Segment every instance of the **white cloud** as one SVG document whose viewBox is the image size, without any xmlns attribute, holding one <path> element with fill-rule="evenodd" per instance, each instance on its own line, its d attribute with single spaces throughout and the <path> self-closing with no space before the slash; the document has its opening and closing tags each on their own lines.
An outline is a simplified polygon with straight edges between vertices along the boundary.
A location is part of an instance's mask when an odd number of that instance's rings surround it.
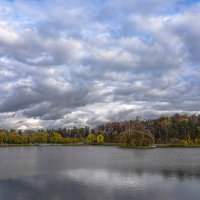
<svg viewBox="0 0 200 200">
<path fill-rule="evenodd" d="M 10 27 L 8 23 L 3 21 L 0 21 L 0 42 L 5 44 L 12 45 L 14 43 L 18 42 L 20 39 L 20 37 L 18 33 L 11 27 Z"/>
<path fill-rule="evenodd" d="M 156 0 L 147 1 L 110 1 L 104 2 L 87 0 L 81 1 L 74 1 L 25 1 L 2 1 L 0 8 L 0 63 L 0 113 L 1 117 L 0 126 L 7 128 L 66 127 L 74 126 L 95 125 L 99 123 L 117 120 L 125 120 L 132 119 L 139 115 L 150 118 L 157 116 L 164 113 L 168 114 L 176 112 L 199 113 L 200 87 L 199 76 L 199 67 L 200 63 L 199 54 L 199 43 L 200 25 L 198 20 L 200 8 L 198 4 L 187 6 L 177 12 L 179 4 L 174 0 L 164 2 Z"/>
</svg>

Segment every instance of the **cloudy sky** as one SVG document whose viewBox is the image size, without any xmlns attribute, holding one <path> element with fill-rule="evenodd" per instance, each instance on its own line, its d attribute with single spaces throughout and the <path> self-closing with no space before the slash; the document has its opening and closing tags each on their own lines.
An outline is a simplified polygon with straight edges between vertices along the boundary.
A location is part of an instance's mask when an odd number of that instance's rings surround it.
<svg viewBox="0 0 200 200">
<path fill-rule="evenodd" d="M 28 129 L 82 126 L 94 126 L 100 123 L 113 121 L 134 119 L 139 115 L 146 119 L 158 117 L 163 114 L 170 115 L 177 112 L 181 113 L 196 114 L 200 113 L 200 1 L 195 0 L 92 0 L 0 0 L 0 128 Z"/>
</svg>

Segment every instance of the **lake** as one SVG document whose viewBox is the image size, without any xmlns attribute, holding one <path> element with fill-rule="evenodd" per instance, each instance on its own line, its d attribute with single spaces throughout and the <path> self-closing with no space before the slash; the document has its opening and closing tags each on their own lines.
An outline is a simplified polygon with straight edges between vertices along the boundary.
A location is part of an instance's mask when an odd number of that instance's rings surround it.
<svg viewBox="0 0 200 200">
<path fill-rule="evenodd" d="M 167 149 L 123 149 L 115 147 L 87 146 L 80 147 L 48 146 L 46 147 L 8 147 L 0 148 L 0 200 L 96 200 L 169 200 L 200 200 L 200 149 L 169 148 Z"/>
</svg>

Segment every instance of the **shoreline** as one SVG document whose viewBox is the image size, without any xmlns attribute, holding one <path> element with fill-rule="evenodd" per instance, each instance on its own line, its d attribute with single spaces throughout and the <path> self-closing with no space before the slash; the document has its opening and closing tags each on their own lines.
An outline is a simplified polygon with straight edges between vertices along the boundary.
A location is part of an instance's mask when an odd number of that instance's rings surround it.
<svg viewBox="0 0 200 200">
<path fill-rule="evenodd" d="M 130 149 L 148 149 L 165 148 L 200 148 L 200 145 L 182 145 L 164 144 L 157 144 L 154 146 L 129 146 L 121 144 L 116 143 L 112 143 L 96 144 L 87 144 L 83 143 L 79 144 L 71 143 L 73 144 L 0 144 L 0 148 L 3 147 L 37 147 L 55 146 L 61 146 L 59 147 L 70 146 L 96 146 L 109 147 L 107 146 L 114 147 Z"/>
</svg>

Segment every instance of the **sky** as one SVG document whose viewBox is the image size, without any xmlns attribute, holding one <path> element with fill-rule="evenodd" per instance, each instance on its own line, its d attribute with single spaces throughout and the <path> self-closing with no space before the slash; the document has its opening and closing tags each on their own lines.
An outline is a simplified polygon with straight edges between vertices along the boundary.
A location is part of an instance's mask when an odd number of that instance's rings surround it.
<svg viewBox="0 0 200 200">
<path fill-rule="evenodd" d="M 200 114 L 200 1 L 196 0 L 100 0 L 0 0 L 0 128 L 11 129 L 35 129 L 83 127 L 87 125 L 93 127 L 99 124 L 108 122 L 130 120 L 140 116 L 144 119 L 150 119 L 165 115 L 171 115 L 175 113 L 186 114 Z"/>
</svg>

